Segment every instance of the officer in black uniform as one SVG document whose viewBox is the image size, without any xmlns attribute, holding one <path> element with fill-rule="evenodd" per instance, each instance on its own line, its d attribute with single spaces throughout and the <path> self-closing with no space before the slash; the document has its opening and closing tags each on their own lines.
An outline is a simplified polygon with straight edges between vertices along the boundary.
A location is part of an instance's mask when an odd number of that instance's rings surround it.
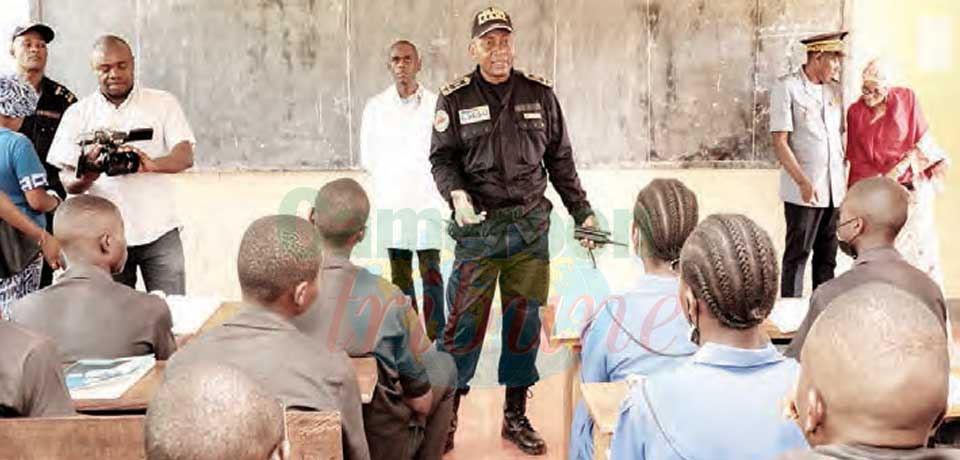
<svg viewBox="0 0 960 460">
<path fill-rule="evenodd" d="M 497 8 L 486 8 L 475 15 L 472 30 L 471 56 L 478 65 L 474 72 L 443 87 L 438 101 L 430 156 L 432 172 L 440 192 L 453 207 L 456 224 L 447 229 L 456 242 L 454 266 L 447 289 L 449 316 L 440 345 L 454 356 L 459 372 L 455 412 L 467 391 L 478 361 L 495 290 L 499 283 L 503 316 L 502 346 L 498 379 L 507 388 L 502 435 L 528 454 L 539 455 L 546 453 L 546 445 L 525 415 L 528 388 L 540 379 L 535 365 L 541 325 L 538 309 L 546 304 L 549 286 L 548 232 L 551 203 L 543 196 L 549 179 L 578 225 L 593 226 L 593 211 L 580 184 L 562 111 L 549 82 L 541 77 L 513 70 L 512 22 L 508 14 Z M 447 446 L 451 449 L 456 422 L 455 413 Z"/>
<path fill-rule="evenodd" d="M 29 82 L 39 94 L 39 100 L 35 113 L 25 118 L 20 131 L 31 140 L 37 153 L 45 168 L 49 187 L 57 193 L 61 199 L 65 199 L 66 193 L 59 176 L 59 169 L 46 162 L 47 155 L 63 114 L 77 99 L 73 93 L 61 84 L 49 78 L 45 74 L 47 59 L 47 46 L 55 37 L 54 31 L 48 26 L 39 22 L 15 28 L 12 36 L 10 51 L 15 60 L 18 73 Z M 41 288 L 52 284 L 52 271 L 48 265 L 44 264 L 41 279 Z M 53 216 L 52 212 L 47 215 L 47 230 L 52 232 Z"/>
</svg>

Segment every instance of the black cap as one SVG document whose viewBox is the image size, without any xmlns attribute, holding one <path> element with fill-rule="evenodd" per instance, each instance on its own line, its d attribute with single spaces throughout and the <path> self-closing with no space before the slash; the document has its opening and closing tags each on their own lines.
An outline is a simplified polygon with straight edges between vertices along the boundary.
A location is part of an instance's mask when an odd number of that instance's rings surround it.
<svg viewBox="0 0 960 460">
<path fill-rule="evenodd" d="M 493 30 L 500 29 L 513 33 L 512 21 L 510 17 L 506 12 L 499 8 L 495 7 L 489 7 L 480 11 L 475 15 L 472 30 L 472 38 L 476 39 Z"/>
<path fill-rule="evenodd" d="M 16 27 L 13 32 L 11 39 L 11 41 L 16 39 L 18 37 L 32 31 L 37 33 L 48 43 L 52 42 L 55 36 L 53 29 L 42 23 L 33 23 Z"/>
</svg>

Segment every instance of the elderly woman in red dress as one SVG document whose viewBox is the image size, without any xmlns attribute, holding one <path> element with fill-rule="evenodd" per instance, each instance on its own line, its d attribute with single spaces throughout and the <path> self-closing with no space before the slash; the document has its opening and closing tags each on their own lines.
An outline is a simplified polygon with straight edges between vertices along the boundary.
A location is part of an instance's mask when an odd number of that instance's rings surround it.
<svg viewBox="0 0 960 460">
<path fill-rule="evenodd" d="M 897 250 L 912 264 L 929 275 L 942 287 L 943 281 L 939 265 L 938 242 L 934 221 L 933 204 L 938 184 L 944 176 L 948 163 L 946 155 L 933 139 L 914 92 L 908 88 L 888 86 L 889 74 L 878 61 L 869 62 L 863 73 L 862 97 L 849 108 L 847 115 L 848 138 L 847 157 L 850 163 L 849 186 L 864 178 L 884 175 L 895 179 L 912 192 L 908 219 L 896 242 Z"/>
</svg>

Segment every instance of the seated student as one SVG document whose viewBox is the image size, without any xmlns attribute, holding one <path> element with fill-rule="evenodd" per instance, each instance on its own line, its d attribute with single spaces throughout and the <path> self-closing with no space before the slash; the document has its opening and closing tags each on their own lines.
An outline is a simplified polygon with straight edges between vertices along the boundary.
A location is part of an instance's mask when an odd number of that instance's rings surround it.
<svg viewBox="0 0 960 460">
<path fill-rule="evenodd" d="M 794 460 L 935 460 L 960 459 L 960 450 L 925 449 L 928 437 L 947 407 L 950 368 L 946 338 L 939 318 L 932 314 L 924 301 L 891 284 L 866 283 L 834 298 L 812 327 L 802 350 L 802 364 L 792 413 L 813 449 L 789 454 L 782 458 Z"/>
<path fill-rule="evenodd" d="M 68 268 L 54 285 L 27 296 L 12 306 L 11 319 L 56 341 L 62 352 L 64 363 L 87 358 L 107 359 L 153 353 L 158 360 L 167 360 L 176 349 L 170 311 L 164 300 L 156 296 L 137 291 L 114 281 L 111 275 L 123 270 L 127 252 L 123 221 L 117 207 L 108 200 L 90 195 L 81 195 L 69 199 L 61 205 L 55 216 L 54 234 L 61 244 Z"/>
<path fill-rule="evenodd" d="M 367 195 L 359 183 L 351 179 L 339 179 L 324 185 L 319 191 L 311 218 L 320 233 L 324 259 L 321 276 L 323 283 L 317 302 L 322 308 L 315 308 L 293 321 L 299 329 L 322 345 L 341 347 L 352 356 L 373 356 L 377 357 L 379 378 L 373 401 L 364 407 L 364 425 L 372 459 L 439 459 L 443 456 L 452 412 L 456 367 L 449 355 L 431 350 L 417 313 L 405 295 L 388 281 L 350 262 L 352 250 L 364 237 L 370 206 Z"/>
<path fill-rule="evenodd" d="M 690 339 L 701 346 L 693 357 L 677 367 L 651 376 L 633 388 L 623 404 L 611 446 L 611 459 L 768 459 L 807 445 L 799 428 L 783 419 L 780 404 L 796 381 L 797 363 L 780 355 L 759 326 L 771 311 L 777 294 L 779 273 L 776 251 L 768 234 L 747 217 L 740 215 L 711 215 L 697 226 L 684 245 L 680 257 L 680 300 L 684 314 L 691 326 Z"/>
<path fill-rule="evenodd" d="M 638 255 L 642 260 L 645 273 L 634 282 L 634 287 L 621 295 L 610 299 L 584 331 L 581 376 L 584 383 L 621 381 L 631 374 L 648 375 L 677 365 L 696 351 L 696 346 L 687 339 L 689 325 L 681 313 L 677 299 L 679 284 L 676 266 L 683 244 L 696 225 L 698 218 L 698 206 L 695 194 L 677 179 L 655 179 L 639 192 L 635 204 L 632 237 Z M 576 410 L 571 431 L 570 458 L 585 460 L 593 458 L 592 422 L 582 400 Z"/>
<path fill-rule="evenodd" d="M 145 420 L 145 450 L 147 460 L 183 460 L 192 459 L 215 460 L 286 460 L 290 458 L 288 445 L 285 436 L 283 407 L 280 402 L 240 371 L 230 367 L 210 364 L 193 366 L 182 370 L 176 377 L 166 379 L 149 404 Z"/>
<path fill-rule="evenodd" d="M 837 233 L 841 249 L 856 260 L 852 269 L 817 288 L 811 297 L 809 310 L 786 351 L 786 355 L 798 360 L 807 334 L 813 323 L 835 297 L 857 286 L 870 282 L 881 282 L 894 285 L 910 293 L 921 300 L 940 320 L 946 328 L 946 304 L 939 286 L 925 273 L 903 259 L 895 247 L 895 239 L 906 221 L 909 203 L 909 194 L 905 188 L 892 179 L 884 177 L 876 177 L 859 181 L 851 187 L 839 209 L 839 221 Z"/>
<path fill-rule="evenodd" d="M 369 452 L 363 429 L 360 394 L 353 365 L 343 351 L 320 344 L 296 330 L 291 320 L 307 311 L 316 299 L 324 281 L 318 275 L 323 256 L 317 245 L 318 235 L 310 223 L 298 217 L 277 215 L 260 218 L 248 227 L 241 240 L 237 264 L 238 274 L 244 308 L 222 325 L 193 339 L 189 344 L 175 354 L 167 366 L 167 375 L 172 376 L 191 365 L 221 364 L 231 366 L 243 372 L 289 407 L 310 410 L 338 410 L 341 415 L 344 455 L 347 460 L 369 460 Z"/>
<path fill-rule="evenodd" d="M 0 321 L 0 382 L 0 417 L 35 417 L 68 416 L 74 415 L 72 401 L 65 384 L 59 352 L 54 342 L 8 321 Z"/>
</svg>

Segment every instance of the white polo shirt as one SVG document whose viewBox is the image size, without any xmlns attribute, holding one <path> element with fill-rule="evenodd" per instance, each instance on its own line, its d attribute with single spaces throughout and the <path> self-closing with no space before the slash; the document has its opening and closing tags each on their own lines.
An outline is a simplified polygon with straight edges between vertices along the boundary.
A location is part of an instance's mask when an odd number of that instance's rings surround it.
<svg viewBox="0 0 960 460">
<path fill-rule="evenodd" d="M 66 165 L 76 169 L 81 150 L 77 142 L 82 134 L 99 129 L 127 131 L 140 128 L 153 128 L 153 140 L 129 143 L 153 158 L 165 156 L 179 143 L 185 141 L 195 144 L 195 137 L 176 98 L 166 91 L 135 87 L 127 99 L 119 107 L 112 104 L 99 92 L 89 95 L 70 107 L 64 114 L 48 154 L 48 163 L 63 169 Z M 106 198 L 118 206 L 123 216 L 127 245 L 134 246 L 148 244 L 181 225 L 175 207 L 173 184 L 167 174 L 151 173 L 138 173 L 111 177 L 102 174 L 90 188 L 88 193 Z"/>
<path fill-rule="evenodd" d="M 433 121 L 437 103 L 437 95 L 420 86 L 414 94 L 405 99 L 401 98 L 395 86 L 391 86 L 369 100 L 364 109 L 361 127 L 361 165 L 370 173 L 374 215 L 379 216 L 386 211 L 393 211 L 391 247 L 411 250 L 440 248 L 443 217 L 449 215 L 449 207 L 440 195 L 431 173 L 431 164 L 429 160 Z"/>
</svg>

